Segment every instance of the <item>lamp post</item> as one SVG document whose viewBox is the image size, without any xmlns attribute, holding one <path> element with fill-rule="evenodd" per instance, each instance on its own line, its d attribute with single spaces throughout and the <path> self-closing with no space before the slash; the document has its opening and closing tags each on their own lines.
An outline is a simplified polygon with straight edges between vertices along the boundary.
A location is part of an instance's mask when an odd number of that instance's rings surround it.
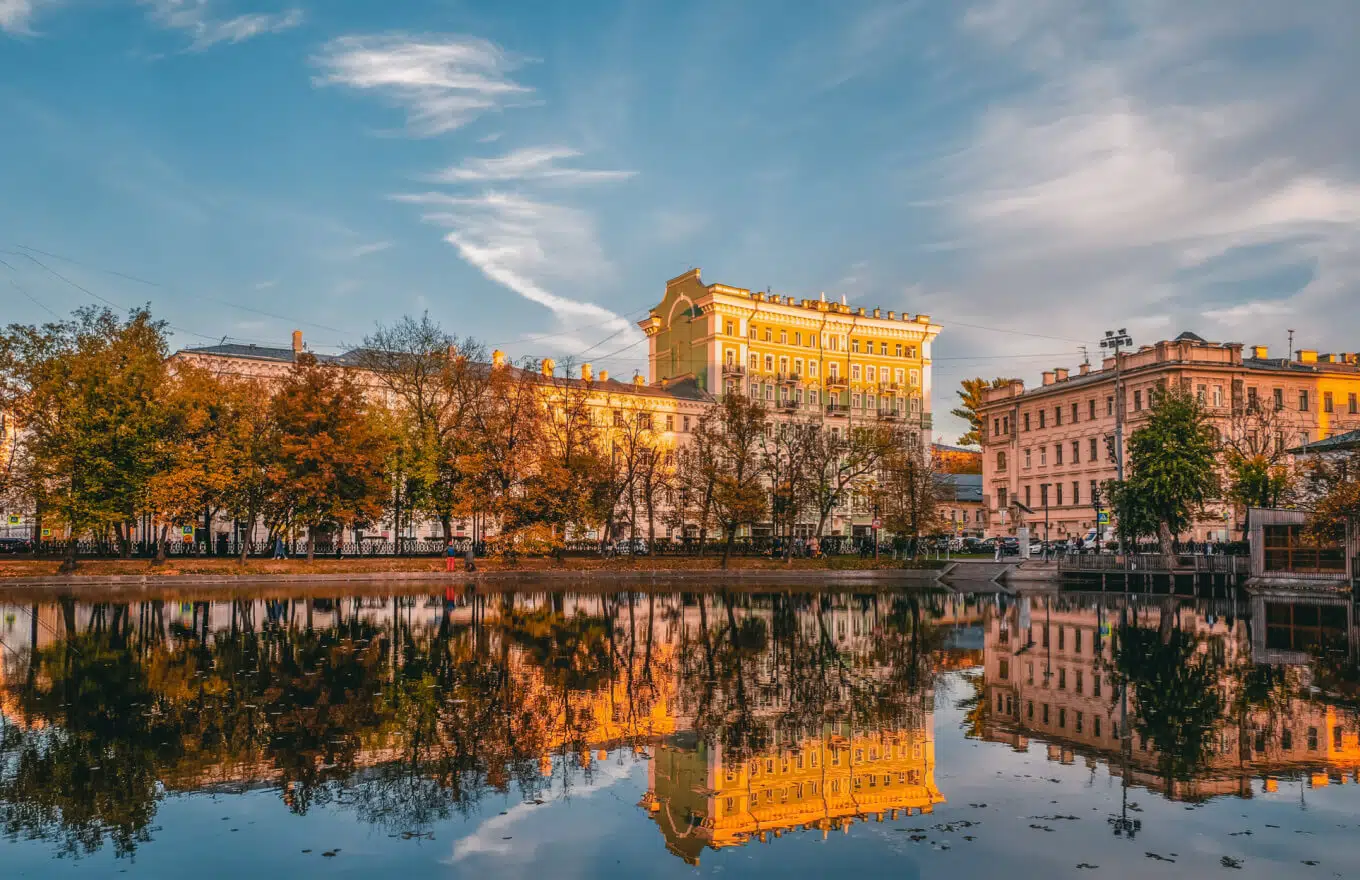
<svg viewBox="0 0 1360 880">
<path fill-rule="evenodd" d="M 1115 422 L 1115 435 L 1114 446 L 1117 480 L 1122 483 L 1124 479 L 1124 449 L 1123 434 L 1124 406 L 1122 394 L 1121 371 L 1121 348 L 1132 346 L 1132 339 L 1123 327 L 1116 331 L 1106 330 L 1104 338 L 1100 342 L 1100 347 L 1113 352 L 1115 363 L 1115 389 L 1114 400 Z M 1124 554 L 1123 538 L 1121 533 L 1119 539 L 1119 553 Z"/>
</svg>

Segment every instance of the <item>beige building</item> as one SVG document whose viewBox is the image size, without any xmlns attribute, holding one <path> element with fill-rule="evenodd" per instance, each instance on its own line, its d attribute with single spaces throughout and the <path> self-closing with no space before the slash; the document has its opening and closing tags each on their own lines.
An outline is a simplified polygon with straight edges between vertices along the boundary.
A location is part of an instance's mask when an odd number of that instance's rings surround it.
<svg viewBox="0 0 1360 880">
<path fill-rule="evenodd" d="M 1027 389 L 1022 381 L 987 391 L 981 413 L 985 504 L 989 513 L 989 535 L 1015 535 L 1017 526 L 1028 525 L 1033 536 L 1057 539 L 1080 536 L 1096 525 L 1095 490 L 1118 473 L 1112 452 L 1117 406 L 1123 411 L 1125 441 L 1145 421 L 1156 389 L 1176 383 L 1192 391 L 1206 408 L 1222 438 L 1252 437 L 1250 442 L 1277 451 L 1360 428 L 1360 357 L 1354 354 L 1327 354 L 1302 349 L 1291 358 L 1271 358 L 1263 345 L 1244 352 L 1242 344 L 1208 342 L 1189 332 L 1172 339 L 1106 358 L 1097 370 L 1084 363 L 1075 373 L 1061 368 L 1044 373 L 1042 386 Z M 1183 538 L 1225 540 L 1241 538 L 1238 513 L 1221 504 L 1211 505 Z"/>
</svg>

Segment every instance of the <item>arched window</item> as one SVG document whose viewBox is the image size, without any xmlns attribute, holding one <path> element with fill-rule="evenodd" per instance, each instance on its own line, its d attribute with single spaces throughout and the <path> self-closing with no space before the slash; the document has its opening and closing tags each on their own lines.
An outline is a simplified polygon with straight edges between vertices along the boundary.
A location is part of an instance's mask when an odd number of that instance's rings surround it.
<svg viewBox="0 0 1360 880">
<path fill-rule="evenodd" d="M 999 451 L 996 456 L 996 465 L 998 471 L 1005 471 L 1007 466 L 1006 459 L 1006 453 L 1003 451 Z"/>
</svg>

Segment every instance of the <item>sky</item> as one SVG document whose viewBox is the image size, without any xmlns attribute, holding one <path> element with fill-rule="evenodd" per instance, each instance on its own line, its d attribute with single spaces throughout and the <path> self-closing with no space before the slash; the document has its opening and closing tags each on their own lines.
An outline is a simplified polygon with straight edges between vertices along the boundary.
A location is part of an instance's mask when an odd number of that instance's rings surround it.
<svg viewBox="0 0 1360 880">
<path fill-rule="evenodd" d="M 295 327 L 317 352 L 354 346 L 379 325 L 426 312 L 449 331 L 519 355 L 590 361 L 623 377 L 646 368 L 646 343 L 634 323 L 661 299 L 666 279 L 701 266 L 705 281 L 929 315 L 945 328 L 934 349 L 936 436 L 952 443 L 964 427 L 948 414 L 960 378 L 1008 374 L 1033 383 L 1042 370 L 1098 359 L 1104 330 L 1123 328 L 1141 345 L 1191 330 L 1211 340 L 1286 347 L 1360 351 L 1360 4 L 1350 0 L 1107 0 L 961 0 L 949 3 L 891 0 L 572 0 L 0 0 L 0 323 L 49 321 L 83 305 L 150 306 L 170 324 L 175 348 L 229 340 L 284 345 Z"/>
</svg>

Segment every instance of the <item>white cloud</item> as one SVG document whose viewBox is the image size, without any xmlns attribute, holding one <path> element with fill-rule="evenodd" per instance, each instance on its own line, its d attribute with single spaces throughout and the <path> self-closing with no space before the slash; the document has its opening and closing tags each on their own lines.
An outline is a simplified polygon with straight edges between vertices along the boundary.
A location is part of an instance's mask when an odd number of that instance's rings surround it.
<svg viewBox="0 0 1360 880">
<path fill-rule="evenodd" d="M 393 34 L 343 37 L 330 41 L 312 61 L 324 72 L 314 80 L 319 85 L 333 84 L 378 92 L 407 112 L 407 132 L 417 136 L 436 136 L 459 128 L 485 113 L 528 100 L 532 90 L 511 80 L 508 75 L 519 63 L 490 41 L 459 35 L 434 35 L 420 36 Z"/>
<path fill-rule="evenodd" d="M 28 35 L 32 33 L 31 24 L 34 15 L 37 0 L 0 0 L 0 31 L 14 35 Z"/>
<path fill-rule="evenodd" d="M 277 285 L 277 279 L 271 279 L 267 280 L 263 280 L 258 282 L 253 285 L 254 289 L 259 290 L 263 290 L 271 288 Z"/>
<path fill-rule="evenodd" d="M 1204 311 L 1204 316 L 1210 319 L 1224 324 L 1237 325 L 1253 319 L 1279 317 L 1292 314 L 1293 310 L 1284 304 L 1272 302 L 1254 301 L 1218 309 Z"/>
<path fill-rule="evenodd" d="M 378 241 L 358 246 L 349 251 L 348 257 L 352 259 L 357 259 L 365 256 L 384 251 L 392 247 L 393 242 L 387 241 Z"/>
<path fill-rule="evenodd" d="M 445 239 L 456 248 L 462 258 L 492 280 L 565 319 L 595 318 L 604 329 L 624 330 L 631 326 L 626 319 L 596 304 L 553 293 L 547 288 L 556 281 L 585 290 L 596 286 L 609 267 L 597 238 L 592 217 L 585 211 L 511 192 L 492 191 L 466 197 L 434 192 L 394 196 L 399 201 L 427 206 L 425 220 L 451 229 Z"/>
<path fill-rule="evenodd" d="M 201 51 L 221 43 L 234 44 L 262 35 L 291 29 L 301 24 L 305 15 L 299 8 L 291 8 L 278 13 L 254 13 L 223 17 L 214 14 L 215 6 L 213 0 L 139 0 L 148 10 L 148 16 L 155 23 L 164 28 L 183 32 L 192 38 L 187 51 Z"/>
<path fill-rule="evenodd" d="M 632 171 L 589 170 L 561 167 L 557 161 L 580 157 L 579 151 L 559 146 L 521 148 L 500 157 L 467 159 L 462 164 L 448 168 L 432 177 L 436 182 L 453 183 L 527 181 L 549 182 L 569 185 L 608 182 L 628 179 L 637 173 Z"/>
</svg>

